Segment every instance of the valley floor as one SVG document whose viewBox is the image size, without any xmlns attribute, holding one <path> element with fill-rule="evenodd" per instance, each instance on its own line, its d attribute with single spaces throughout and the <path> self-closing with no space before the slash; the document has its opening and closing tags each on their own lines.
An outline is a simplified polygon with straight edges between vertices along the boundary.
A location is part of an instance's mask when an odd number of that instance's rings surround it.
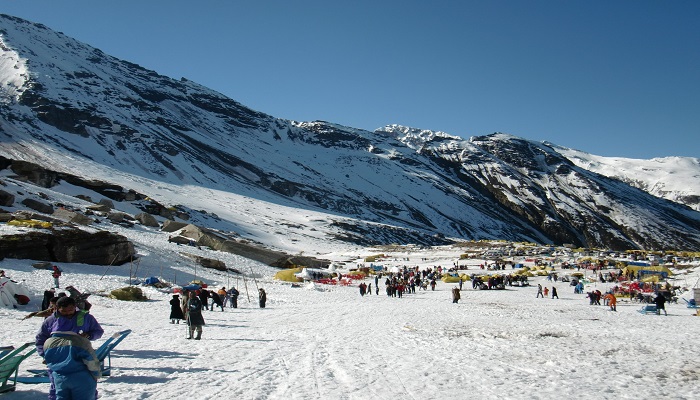
<svg viewBox="0 0 700 400">
<path fill-rule="evenodd" d="M 101 399 L 168 399 L 184 397 L 196 399 L 464 399 L 565 399 L 576 398 L 631 399 L 639 398 L 700 399 L 700 359 L 697 352 L 700 318 L 682 304 L 668 305 L 669 316 L 640 315 L 640 304 L 621 300 L 615 313 L 604 306 L 590 306 L 584 294 L 574 294 L 568 283 L 556 283 L 560 299 L 536 298 L 536 283 L 552 286 L 544 277 L 530 279 L 533 286 L 497 291 L 476 291 L 466 282 L 459 304 L 452 304 L 450 290 L 456 285 L 439 282 L 435 291 L 422 291 L 399 298 L 386 297 L 382 280 L 379 295 L 360 296 L 357 287 L 313 286 L 297 287 L 263 278 L 256 283 L 268 291 L 268 307 L 260 310 L 254 297 L 249 300 L 241 283 L 240 308 L 204 312 L 206 324 L 201 342 L 185 339 L 186 326 L 168 323 L 170 295 L 147 287 L 148 302 L 123 302 L 94 294 L 92 314 L 101 322 L 106 334 L 95 346 L 117 330 L 134 330 L 112 353 L 113 374 L 98 383 Z M 0 309 L 0 345 L 14 345 L 33 340 L 41 319 L 20 320 L 30 309 Z M 76 266 L 65 281 L 94 292 L 128 283 L 125 276 L 89 273 L 86 266 Z M 35 293 L 41 293 L 50 282 L 45 272 L 18 265 L 18 260 L 4 260 L 0 267 Z M 19 384 L 16 391 L 2 396 L 9 400 L 43 399 L 49 386 Z M 21 376 L 27 368 L 41 368 L 41 359 L 33 355 L 21 365 Z M 253 294 L 256 282 L 246 281 L 248 291 Z"/>
</svg>

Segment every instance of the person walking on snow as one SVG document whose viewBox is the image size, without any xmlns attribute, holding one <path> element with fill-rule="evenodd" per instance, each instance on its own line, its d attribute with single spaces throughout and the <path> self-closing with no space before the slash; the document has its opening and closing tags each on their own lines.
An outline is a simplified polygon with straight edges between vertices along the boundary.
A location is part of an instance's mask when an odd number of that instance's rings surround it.
<svg viewBox="0 0 700 400">
<path fill-rule="evenodd" d="M 453 303 L 458 303 L 461 297 L 459 288 L 458 287 L 454 287 L 452 290 L 452 295 Z"/>
<path fill-rule="evenodd" d="M 558 300 L 559 298 L 557 292 L 556 286 L 555 288 L 553 285 L 552 289 L 551 294 L 552 292 L 552 297 L 550 298 L 554 299 L 556 297 Z"/>
<path fill-rule="evenodd" d="M 189 294 L 189 298 L 186 305 L 186 318 L 189 329 L 189 334 L 187 339 L 193 339 L 194 334 L 195 330 L 197 331 L 197 335 L 194 339 L 199 340 L 201 339 L 202 331 L 202 327 L 205 323 L 202 313 L 202 303 L 192 290 Z"/>
<path fill-rule="evenodd" d="M 537 298 L 541 297 L 544 298 L 543 291 L 543 289 L 541 285 L 542 284 L 538 284 L 538 289 L 536 297 Z"/>
<path fill-rule="evenodd" d="M 172 324 L 176 323 L 179 324 L 180 320 L 184 319 L 184 315 L 181 306 L 180 300 L 178 294 L 174 294 L 172 299 L 170 301 L 171 308 L 170 319 L 170 323 Z"/>
<path fill-rule="evenodd" d="M 59 283 L 59 279 L 62 274 L 62 272 L 59 268 L 59 267 L 55 265 L 51 268 L 53 269 L 52 276 L 54 280 L 54 286 L 55 288 L 59 288 L 60 287 Z"/>
</svg>

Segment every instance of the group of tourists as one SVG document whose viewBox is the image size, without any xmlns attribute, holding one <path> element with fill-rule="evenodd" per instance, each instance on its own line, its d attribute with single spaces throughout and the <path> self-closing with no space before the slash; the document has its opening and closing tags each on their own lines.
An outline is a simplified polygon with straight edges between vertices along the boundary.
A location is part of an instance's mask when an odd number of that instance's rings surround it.
<svg viewBox="0 0 700 400">
<path fill-rule="evenodd" d="M 185 320 L 189 328 L 187 339 L 201 340 L 202 328 L 205 324 L 204 318 L 202 312 L 204 310 L 214 311 L 215 307 L 220 307 L 222 312 L 227 305 L 231 308 L 238 308 L 238 297 L 240 293 L 235 287 L 228 290 L 224 287 L 215 292 L 204 288 L 193 290 L 182 290 L 183 297 L 181 299 L 179 294 L 173 294 L 169 303 L 171 307 L 170 317 L 170 324 L 179 324 L 181 320 Z M 265 308 L 267 299 L 266 291 L 262 288 L 258 288 L 258 299 L 260 308 Z"/>
<path fill-rule="evenodd" d="M 540 284 L 538 284 L 537 287 L 537 293 L 536 298 L 545 298 L 549 296 L 550 291 L 548 287 L 544 287 Z M 553 299 L 555 298 L 559 299 L 558 294 L 556 287 L 552 286 L 551 293 L 551 298 Z"/>
</svg>

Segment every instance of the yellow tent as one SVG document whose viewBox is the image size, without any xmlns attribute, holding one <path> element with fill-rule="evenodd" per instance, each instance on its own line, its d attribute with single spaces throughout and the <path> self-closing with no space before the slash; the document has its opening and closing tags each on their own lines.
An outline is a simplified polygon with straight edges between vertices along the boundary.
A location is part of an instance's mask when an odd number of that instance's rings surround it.
<svg viewBox="0 0 700 400">
<path fill-rule="evenodd" d="M 289 282 L 303 282 L 303 280 L 294 275 L 303 271 L 303 267 L 297 267 L 299 268 L 294 268 L 281 270 L 275 274 L 274 279 Z"/>
<path fill-rule="evenodd" d="M 446 283 L 459 283 L 460 279 L 460 276 L 457 276 L 446 274 L 442 276 L 441 280 Z M 464 282 L 465 280 L 462 276 L 461 280 Z"/>
</svg>

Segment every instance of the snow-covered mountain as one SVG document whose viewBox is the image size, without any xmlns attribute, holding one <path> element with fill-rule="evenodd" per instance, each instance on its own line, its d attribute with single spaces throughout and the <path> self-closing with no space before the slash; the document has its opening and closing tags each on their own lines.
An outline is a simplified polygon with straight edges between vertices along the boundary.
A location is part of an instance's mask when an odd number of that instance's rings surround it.
<svg viewBox="0 0 700 400">
<path fill-rule="evenodd" d="M 105 180 L 125 191 L 134 190 L 171 207 L 188 210 L 195 223 L 211 224 L 276 248 L 293 252 L 298 242 L 371 244 L 382 243 L 438 244 L 450 239 L 500 239 L 611 248 L 692 249 L 700 248 L 700 211 L 658 197 L 578 163 L 579 159 L 553 145 L 502 134 L 464 139 L 447 134 L 393 125 L 372 132 L 320 121 L 298 122 L 280 119 L 248 108 L 212 90 L 185 79 L 175 80 L 114 57 L 40 25 L 2 14 L 0 22 L 0 156 L 35 163 L 47 169 L 88 179 Z M 696 175 L 682 187 L 698 187 Z M 275 234 L 281 224 L 287 228 L 284 235 Z M 182 192 L 188 193 L 188 204 L 182 204 Z M 124 200 L 118 193 L 113 193 L 113 200 Z"/>
<path fill-rule="evenodd" d="M 615 157 L 605 157 L 593 155 L 580 151 L 559 146 L 552 146 L 560 153 L 579 166 L 593 172 L 620 180 L 656 196 L 686 205 L 700 212 L 700 159 L 688 157 L 673 157 L 655 158 L 650 160 Z"/>
</svg>

